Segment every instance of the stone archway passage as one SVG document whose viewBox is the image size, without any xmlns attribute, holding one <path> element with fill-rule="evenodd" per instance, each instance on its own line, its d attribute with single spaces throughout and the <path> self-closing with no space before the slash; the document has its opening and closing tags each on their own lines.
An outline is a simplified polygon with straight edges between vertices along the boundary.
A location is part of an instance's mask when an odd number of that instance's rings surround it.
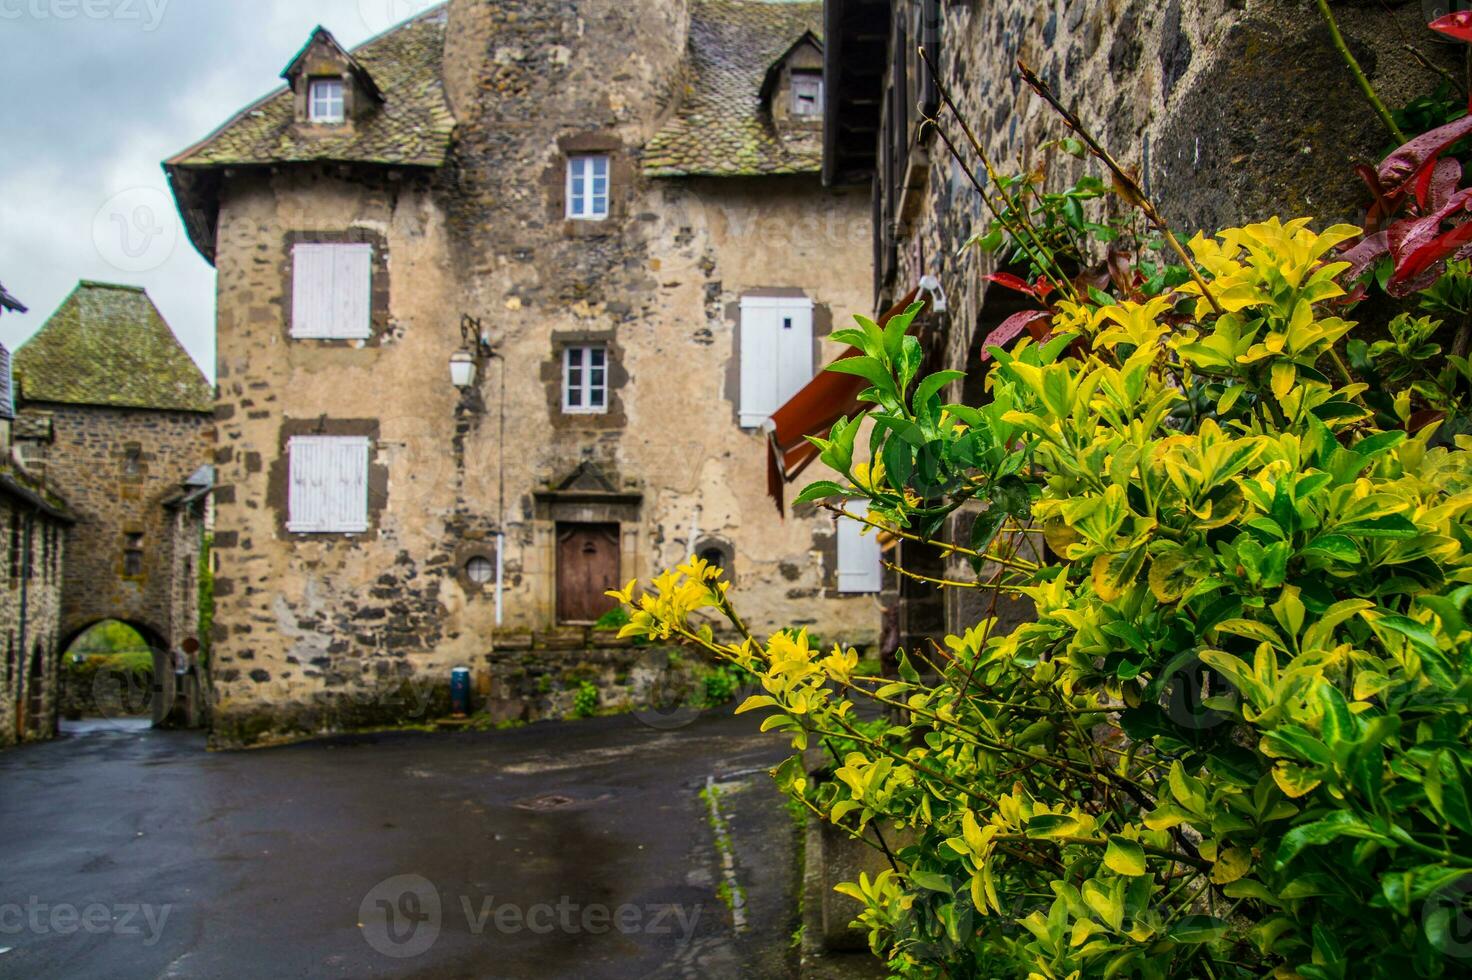
<svg viewBox="0 0 1472 980">
<path fill-rule="evenodd" d="M 139 711 L 149 716 L 156 727 L 191 727 L 192 712 L 179 710 L 178 696 L 181 685 L 175 670 L 175 658 L 170 644 L 162 631 L 148 624 L 121 617 L 98 619 L 71 630 L 60 648 L 63 659 L 76 653 L 77 644 L 99 626 L 113 622 L 125 627 L 139 639 L 140 649 L 147 651 L 151 660 L 151 669 L 146 679 L 131 667 L 111 670 L 73 674 L 74 682 L 90 686 L 86 690 L 73 692 L 74 702 L 93 710 L 133 713 Z"/>
</svg>

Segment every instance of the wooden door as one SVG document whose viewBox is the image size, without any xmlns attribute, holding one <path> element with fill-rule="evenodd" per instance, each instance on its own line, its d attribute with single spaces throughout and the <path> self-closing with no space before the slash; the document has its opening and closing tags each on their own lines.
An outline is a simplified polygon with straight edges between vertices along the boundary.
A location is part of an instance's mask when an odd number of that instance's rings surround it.
<svg viewBox="0 0 1472 980">
<path fill-rule="evenodd" d="M 559 621 L 566 623 L 594 622 L 615 606 L 615 602 L 603 593 L 619 587 L 618 579 L 620 564 L 619 526 L 615 524 L 559 524 L 558 530 L 557 573 L 557 601 Z"/>
</svg>

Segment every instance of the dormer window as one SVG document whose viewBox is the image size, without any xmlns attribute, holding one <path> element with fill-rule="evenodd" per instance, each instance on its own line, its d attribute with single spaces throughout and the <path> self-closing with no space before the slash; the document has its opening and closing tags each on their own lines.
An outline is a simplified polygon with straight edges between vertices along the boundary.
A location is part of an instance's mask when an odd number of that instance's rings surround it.
<svg viewBox="0 0 1472 980">
<path fill-rule="evenodd" d="M 792 77 L 792 112 L 795 117 L 814 117 L 821 116 L 823 111 L 823 84 L 822 75 L 815 73 L 794 73 Z"/>
<path fill-rule="evenodd" d="M 344 84 L 341 78 L 315 79 L 310 82 L 309 95 L 309 118 L 311 122 L 325 124 L 341 124 L 345 118 Z"/>
</svg>

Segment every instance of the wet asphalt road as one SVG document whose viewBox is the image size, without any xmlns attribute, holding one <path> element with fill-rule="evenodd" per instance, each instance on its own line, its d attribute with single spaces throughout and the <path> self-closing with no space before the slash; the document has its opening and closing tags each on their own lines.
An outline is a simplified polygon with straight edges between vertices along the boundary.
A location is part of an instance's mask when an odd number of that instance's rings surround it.
<svg viewBox="0 0 1472 980">
<path fill-rule="evenodd" d="M 0 978 L 234 978 L 238 977 L 603 978 L 777 976 L 790 924 L 785 917 L 794 882 L 790 830 L 767 780 L 747 778 L 732 816 L 733 836 L 758 843 L 736 856 L 743 887 L 754 897 L 752 931 L 738 938 L 717 892 L 721 866 L 698 792 L 712 773 L 719 779 L 768 767 L 782 758 L 783 742 L 756 732 L 756 722 L 719 712 L 675 732 L 654 731 L 627 717 L 539 725 L 501 733 L 361 736 L 242 754 L 206 754 L 201 735 L 112 726 L 0 753 Z"/>
</svg>

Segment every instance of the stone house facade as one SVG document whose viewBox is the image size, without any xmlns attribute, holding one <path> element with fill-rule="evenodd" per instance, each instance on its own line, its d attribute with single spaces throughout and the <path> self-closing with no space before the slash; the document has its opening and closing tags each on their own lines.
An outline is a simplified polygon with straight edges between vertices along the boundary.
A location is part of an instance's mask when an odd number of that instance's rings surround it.
<svg viewBox="0 0 1472 980">
<path fill-rule="evenodd" d="M 57 642 L 58 652 L 96 623 L 112 619 L 128 623 L 155 649 L 160 669 L 173 651 L 197 633 L 197 558 L 204 528 L 202 507 L 181 511 L 173 504 L 186 493 L 185 482 L 209 464 L 213 451 L 213 391 L 142 288 L 83 281 L 43 327 L 15 353 L 17 416 L 14 433 L 16 451 L 28 469 L 63 490 L 77 521 L 71 532 L 65 560 Z"/>
<path fill-rule="evenodd" d="M 12 458 L 11 430 L 15 415 L 10 353 L 0 344 L 0 532 L 4 537 L 4 552 L 0 556 L 0 643 L 4 644 L 0 666 L 0 748 L 53 736 L 58 720 L 59 673 L 58 640 L 61 630 L 62 587 L 68 532 L 74 520 L 65 503 Z M 0 303 L 6 311 L 24 309 L 0 288 Z"/>
<path fill-rule="evenodd" d="M 931 0 L 826 0 L 826 105 L 825 184 L 873 189 L 874 310 L 885 310 L 929 276 L 945 299 L 945 310 L 930 309 L 918 322 L 931 351 L 927 370 L 957 369 L 969 375 L 949 393 L 960 400 L 983 398 L 982 340 L 1009 315 L 1025 307 L 1027 298 L 985 280 L 998 269 L 988 254 L 962 245 L 991 218 L 964 171 L 923 118 L 937 116 L 976 172 L 983 172 L 916 50 L 922 44 L 933 54 L 940 79 L 991 158 L 1007 173 L 1050 166 L 1061 188 L 1083 172 L 1081 163 L 1040 148 L 1065 134 L 1063 124 L 1017 77 L 1016 60 L 1025 60 L 1139 179 L 1174 227 L 1191 235 L 1249 221 L 1311 215 L 1324 224 L 1361 217 L 1366 201 L 1352 166 L 1377 161 L 1388 141 L 1384 128 L 1361 96 L 1313 6 L 1285 0 L 1127 0 L 1110 4 L 1011 0 L 988 4 Z M 1400 105 L 1437 86 L 1438 76 L 1416 64 L 1402 46 L 1411 41 L 1455 72 L 1459 49 L 1433 40 L 1420 4 L 1335 4 L 1333 9 L 1350 47 L 1388 105 Z M 981 593 L 904 582 L 900 632 L 906 647 L 982 619 Z M 909 545 L 905 565 L 947 580 L 973 574 L 968 565 Z M 973 514 L 962 513 L 948 534 L 965 541 Z"/>
<path fill-rule="evenodd" d="M 591 626 L 614 605 L 602 592 L 699 554 L 719 562 L 734 578 L 758 629 L 804 622 L 824 637 L 865 644 L 875 637 L 879 560 L 871 541 L 840 537 L 832 521 L 809 511 L 778 521 L 761 476 L 765 417 L 836 353 L 823 336 L 870 304 L 869 200 L 860 188 L 821 188 L 821 5 L 750 0 L 453 0 L 350 52 L 320 29 L 284 72 L 287 84 L 166 164 L 194 245 L 218 268 L 216 740 L 226 745 L 405 719 L 404 689 L 442 691 L 454 666 L 472 667 L 482 703 L 506 718 L 558 711 L 583 682 L 602 687 L 605 706 L 630 696 L 649 657 Z"/>
</svg>

